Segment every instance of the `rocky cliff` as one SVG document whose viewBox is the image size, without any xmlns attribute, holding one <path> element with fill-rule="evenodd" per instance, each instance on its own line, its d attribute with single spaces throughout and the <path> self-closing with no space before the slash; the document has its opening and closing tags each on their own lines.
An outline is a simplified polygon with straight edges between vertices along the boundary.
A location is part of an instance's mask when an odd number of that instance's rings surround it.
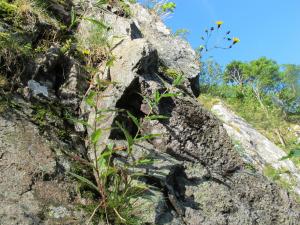
<svg viewBox="0 0 300 225">
<path fill-rule="evenodd" d="M 214 105 L 211 110 L 220 120 L 224 122 L 223 126 L 232 139 L 240 149 L 239 150 L 241 157 L 245 159 L 243 160 L 251 165 L 261 173 L 267 172 L 266 170 L 273 168 L 273 175 L 275 175 L 277 170 L 277 177 L 278 181 L 285 184 L 285 185 L 294 192 L 296 192 L 298 196 L 300 193 L 299 184 L 300 186 L 300 173 L 299 169 L 291 160 L 287 159 L 284 160 L 282 159 L 288 155 L 285 152 L 256 130 L 249 124 L 244 120 L 238 116 L 222 103 L 221 102 Z"/>
<path fill-rule="evenodd" d="M 27 27 L 23 28 L 27 33 L 26 37 L 34 45 L 40 40 L 47 39 L 46 33 L 54 34 L 53 43 L 45 47 L 45 51 L 28 59 L 18 56 L 13 63 L 21 62 L 23 70 L 15 76 L 16 72 L 5 58 L 1 58 L 1 63 L 7 67 L 4 72 L 1 96 L 0 135 L 0 169 L 1 173 L 0 196 L 0 224 L 84 224 L 88 222 L 98 224 L 112 223 L 135 224 L 123 219 L 91 217 L 97 197 L 67 172 L 76 173 L 91 179 L 93 172 L 86 166 L 86 162 L 92 162 L 96 157 L 87 140 L 89 136 L 96 135 L 89 126 L 84 126 L 79 122 L 85 119 L 103 132 L 98 143 L 112 143 L 118 147 L 126 146 L 127 136 L 122 134 L 117 125 L 121 122 L 131 136 L 138 134 L 142 137 L 153 135 L 153 138 L 145 138 L 132 145 L 130 158 L 122 151 L 114 153 L 112 163 L 117 166 L 126 164 L 134 159 L 151 159 L 151 164 L 142 164 L 131 166 L 128 172 L 140 175 L 134 180 L 147 186 L 147 190 L 129 201 L 136 202 L 132 213 L 139 218 L 138 224 L 181 224 L 198 225 L 253 224 L 299 224 L 300 214 L 300 207 L 287 192 L 258 173 L 249 170 L 234 146 L 223 125 L 218 119 L 199 104 L 196 98 L 199 92 L 197 83 L 199 67 L 197 56 L 191 47 L 184 40 L 174 37 L 156 14 L 138 4 L 119 5 L 114 1 L 99 8 L 96 1 L 91 0 L 83 4 L 79 1 L 59 3 L 53 0 L 47 9 L 62 23 L 70 24 L 72 8 L 77 10 L 82 19 L 79 24 L 62 34 L 62 29 L 39 16 L 32 23 L 33 29 Z M 105 41 L 109 49 L 109 58 L 102 53 L 91 56 L 91 51 L 96 50 L 103 33 L 95 33 L 95 27 L 105 27 Z M 87 51 L 80 53 L 72 44 L 66 52 L 66 39 L 56 39 L 61 35 L 76 38 Z M 3 19 L 0 26 L 2 31 L 7 33 L 15 28 Z M 94 107 L 86 101 L 86 97 L 93 95 L 97 89 L 97 100 Z M 157 102 L 153 110 L 149 105 L 153 98 L 167 94 Z M 95 108 L 104 113 L 104 119 L 98 119 Z M 100 90 L 95 88 L 100 80 L 106 84 Z M 182 75 L 181 82 L 174 85 L 177 75 Z M 158 116 L 147 119 L 151 112 Z M 139 124 L 138 128 L 134 118 L 138 118 Z M 94 73 L 91 79 L 91 65 Z M 86 58 L 93 62 L 89 65 Z M 98 149 L 105 150 L 99 144 Z M 126 113 L 132 116 L 128 119 Z"/>
</svg>

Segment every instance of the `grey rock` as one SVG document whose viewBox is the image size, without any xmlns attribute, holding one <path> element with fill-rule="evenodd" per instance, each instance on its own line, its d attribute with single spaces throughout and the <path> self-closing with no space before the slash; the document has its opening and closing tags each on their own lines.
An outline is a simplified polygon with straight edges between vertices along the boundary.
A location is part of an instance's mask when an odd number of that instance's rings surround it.
<svg viewBox="0 0 300 225">
<path fill-rule="evenodd" d="M 81 65 L 73 59 L 70 59 L 70 62 L 64 75 L 64 81 L 59 88 L 58 93 L 60 100 L 63 105 L 70 106 L 74 108 L 77 108 L 80 103 L 81 99 L 81 96 L 85 93 L 88 88 L 88 84 L 86 80 L 87 80 L 88 75 Z"/>
<path fill-rule="evenodd" d="M 65 224 L 73 224 L 76 222 L 70 223 L 71 219 L 78 222 L 82 221 L 81 215 L 74 209 L 75 200 L 71 194 L 73 186 L 72 182 L 63 181 L 59 179 L 58 171 L 57 158 L 52 150 L 52 146 L 48 140 L 39 135 L 38 128 L 31 123 L 11 112 L 0 115 L 0 167 L 1 171 L 0 182 L 0 224 L 6 225 L 17 224 L 52 224 L 56 223 Z M 52 205 L 59 205 L 69 210 L 69 215 L 64 215 L 60 214 L 60 218 L 52 218 L 48 216 L 47 208 Z"/>
<path fill-rule="evenodd" d="M 248 163 L 254 166 L 256 170 L 262 173 L 266 166 L 272 166 L 274 169 L 290 171 L 287 173 L 281 174 L 282 179 L 291 184 L 291 189 L 295 191 L 300 196 L 300 171 L 294 163 L 290 160 L 281 160 L 281 158 L 287 155 L 284 151 L 277 146 L 256 130 L 249 124 L 229 109 L 222 103 L 218 103 L 212 107 L 212 111 L 223 121 L 225 129 L 232 139 L 243 147 L 243 152 L 240 153 L 242 158 Z"/>
<path fill-rule="evenodd" d="M 151 47 L 144 39 L 136 39 L 132 40 L 128 39 L 124 39 L 115 47 L 112 53 L 115 57 L 115 61 L 113 66 L 109 70 L 109 76 L 111 81 L 119 83 L 124 86 L 128 87 L 134 78 L 140 73 L 148 73 L 155 72 L 158 63 L 157 52 L 153 49 Z"/>
<path fill-rule="evenodd" d="M 124 90 L 125 92 L 125 87 L 115 86 L 110 84 L 105 91 L 95 97 L 95 101 L 97 108 L 103 110 L 103 113 L 101 114 L 102 118 L 100 121 L 95 122 L 95 119 L 100 116 L 99 113 L 96 113 L 94 108 L 90 107 L 83 101 L 81 105 L 81 111 L 88 115 L 88 123 L 91 126 L 87 130 L 90 137 L 95 130 L 99 129 L 103 131 L 101 136 L 97 143 L 97 154 L 101 154 L 101 153 L 105 148 L 108 141 L 111 135 L 111 128 L 114 124 L 114 120 L 117 115 L 116 107 L 117 101 L 122 97 Z M 95 157 L 94 150 L 89 148 L 89 156 L 92 161 Z"/>
<path fill-rule="evenodd" d="M 41 94 L 46 97 L 48 97 L 48 91 L 47 87 L 41 85 L 37 82 L 34 80 L 29 80 L 28 83 L 28 87 L 33 93 L 33 95 L 37 95 Z"/>
<path fill-rule="evenodd" d="M 184 40 L 176 37 L 172 37 L 170 31 L 160 19 L 159 17 L 151 13 L 146 9 L 138 4 L 134 4 L 132 8 L 134 19 L 138 25 L 144 38 L 151 43 L 158 52 L 159 58 L 163 65 L 176 70 L 180 72 L 182 71 L 187 78 L 193 78 L 197 76 L 200 70 L 199 64 L 197 56 L 195 52 L 188 43 Z"/>
<path fill-rule="evenodd" d="M 185 41 L 170 36 L 170 32 L 158 17 L 138 4 L 132 4 L 133 17 L 129 18 L 121 17 L 114 14 L 119 9 L 103 10 L 95 7 L 95 0 L 85 2 L 85 16 L 104 20 L 112 27 L 107 34 L 113 55 L 116 59 L 109 69 L 104 69 L 104 61 L 86 93 L 91 93 L 98 78 L 105 78 L 109 84 L 102 93 L 96 93 L 95 102 L 98 108 L 97 112 L 82 99 L 80 107 L 81 118 L 87 118 L 91 127 L 86 128 L 78 126 L 75 128 L 83 135 L 87 131 L 88 138 L 93 135 L 93 130 L 102 129 L 102 136 L 98 141 L 96 154 L 89 148 L 87 154 L 78 135 L 70 135 L 69 143 L 61 144 L 55 135 L 46 137 L 40 134 L 38 127 L 27 120 L 32 112 L 30 101 L 27 108 L 18 102 L 18 115 L 13 110 L 0 115 L 0 224 L 84 224 L 86 216 L 77 210 L 75 206 L 79 201 L 74 190 L 76 184 L 70 181 L 64 172 L 72 169 L 72 162 L 62 155 L 63 149 L 74 147 L 72 153 L 78 152 L 92 160 L 100 154 L 107 143 L 114 142 L 117 146 L 126 147 L 124 134 L 117 127 L 117 121 L 121 123 L 133 137 L 138 129 L 134 122 L 128 117 L 126 111 L 130 111 L 135 116 L 140 119 L 141 125 L 140 130 L 142 135 L 161 133 L 162 135 L 153 139 L 134 144 L 131 157 L 124 151 L 118 151 L 114 154 L 112 163 L 116 166 L 131 163 L 128 173 L 143 173 L 136 181 L 150 186 L 148 191 L 136 199 L 138 208 L 134 213 L 149 224 L 192 225 L 202 224 L 207 225 L 251 224 L 274 225 L 299 225 L 300 213 L 299 206 L 288 193 L 259 174 L 252 173 L 245 169 L 245 163 L 236 151 L 222 123 L 214 116 L 200 105 L 191 93 L 195 88 L 199 67 L 195 52 Z M 85 75 L 79 62 L 61 53 L 59 46 L 54 45 L 42 56 L 35 60 L 36 70 L 24 81 L 34 80 L 41 86 L 47 87 L 48 95 L 55 96 L 55 100 L 76 110 L 79 105 L 79 97 L 86 89 Z M 163 94 L 167 91 L 176 95 L 164 98 L 153 109 L 154 114 L 164 115 L 169 118 L 149 121 L 144 117 L 152 111 L 147 102 L 158 92 Z M 160 70 L 159 66 L 165 66 L 184 73 L 187 79 L 179 88 L 171 85 L 172 79 L 166 77 Z M 83 45 L 88 45 L 86 37 L 91 29 L 90 24 L 84 19 L 79 26 L 77 34 Z M 52 9 L 60 14 L 63 21 L 70 7 L 57 7 Z M 147 158 L 152 159 L 151 163 L 132 163 Z M 52 130 L 51 122 L 47 121 L 49 128 L 45 135 Z M 39 93 L 46 90 L 38 86 Z"/>
<path fill-rule="evenodd" d="M 142 27 L 142 17 L 140 23 L 136 22 L 144 38 L 131 39 L 125 38 L 115 46 L 113 53 L 117 58 L 105 77 L 118 84 L 110 86 L 102 93 L 106 98 L 99 98 L 98 107 L 103 110 L 110 109 L 115 110 L 107 114 L 104 121 L 97 123 L 97 128 L 116 127 L 116 121 L 121 122 L 130 134 L 135 135 L 136 128 L 134 124 L 127 116 L 123 110 L 127 110 L 140 119 L 142 135 L 161 133 L 161 137 L 139 143 L 133 147 L 133 158 L 138 159 L 147 155 L 155 161 L 150 165 L 137 165 L 129 171 L 143 173 L 147 177 L 139 182 L 151 183 L 162 191 L 152 191 L 153 198 L 147 202 L 147 198 L 139 199 L 140 203 L 147 205 L 147 212 L 141 216 L 150 224 L 241 224 L 295 224 L 300 217 L 299 207 L 286 192 L 260 175 L 252 174 L 242 168 L 246 165 L 234 149 L 231 140 L 221 122 L 213 115 L 202 107 L 195 98 L 182 88 L 172 87 L 169 81 L 158 73 L 159 61 L 163 58 L 160 54 L 157 46 L 147 39 Z M 170 93 L 176 93 L 176 96 L 162 99 L 156 108 L 154 106 L 154 112 L 169 117 L 165 120 L 145 120 L 144 117 L 150 110 L 145 99 L 152 99 L 156 91 L 162 93 L 167 89 Z M 115 130 L 105 130 L 100 140 L 100 150 L 103 149 L 104 143 L 113 142 L 121 146 L 126 146 L 122 132 Z M 129 158 L 121 154 L 113 160 L 116 166 L 131 162 Z M 167 29 L 157 24 L 157 35 L 168 35 Z M 90 125 L 94 120 L 96 115 L 90 114 Z M 152 16 L 147 14 L 144 19 L 148 21 L 147 16 Z M 126 20 L 122 19 L 121 25 Z M 162 210 L 156 211 L 157 207 Z"/>
<path fill-rule="evenodd" d="M 151 44 L 152 48 L 157 51 L 158 57 L 158 61 L 161 66 L 171 68 L 179 73 L 183 73 L 186 79 L 185 85 L 189 90 L 193 90 L 195 95 L 199 95 L 198 76 L 200 70 L 200 66 L 197 55 L 190 45 L 185 40 L 172 36 L 170 31 L 161 20 L 158 16 L 150 12 L 139 4 L 131 4 L 132 18 L 126 18 L 115 15 L 109 12 L 96 10 L 93 6 L 87 10 L 87 16 L 104 21 L 111 28 L 108 32 L 107 37 L 112 46 L 118 45 L 123 39 L 128 39 L 135 40 L 142 39 Z M 87 21 L 82 21 L 79 26 L 78 35 L 81 41 L 87 49 L 90 44 L 86 42 L 87 38 L 86 37 L 92 29 L 92 25 Z"/>
<path fill-rule="evenodd" d="M 199 104 L 190 97 L 178 97 L 175 99 L 166 99 L 162 101 L 159 107 L 160 114 L 169 116 L 168 121 L 163 121 L 155 125 L 152 123 L 144 124 L 144 133 L 153 133 L 153 130 L 165 130 L 162 141 L 166 145 L 157 145 L 156 147 L 163 150 L 177 158 L 183 159 L 189 161 L 198 162 L 218 173 L 223 174 L 229 173 L 236 170 L 241 167 L 243 163 L 236 152 L 232 151 L 232 146 L 231 141 L 221 123 L 212 115 L 207 111 L 199 106 Z"/>
</svg>

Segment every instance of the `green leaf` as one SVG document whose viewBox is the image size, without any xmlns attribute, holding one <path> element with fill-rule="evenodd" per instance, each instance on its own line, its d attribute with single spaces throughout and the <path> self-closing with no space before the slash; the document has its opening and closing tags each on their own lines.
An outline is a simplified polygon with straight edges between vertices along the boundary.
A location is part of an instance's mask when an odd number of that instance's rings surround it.
<svg viewBox="0 0 300 225">
<path fill-rule="evenodd" d="M 73 6 L 72 5 L 71 12 L 71 22 L 69 28 L 70 29 L 74 27 L 75 25 L 76 27 L 76 25 L 78 21 L 77 22 L 77 17 L 76 12 Z"/>
<path fill-rule="evenodd" d="M 83 125 L 87 127 L 91 127 L 92 126 L 88 123 L 89 122 L 83 119 L 78 119 L 70 115 L 66 115 L 66 119 L 75 124 L 78 123 Z"/>
<path fill-rule="evenodd" d="M 154 95 L 155 99 L 155 103 L 158 104 L 161 98 L 161 96 L 159 92 L 160 91 L 155 91 L 155 97 Z"/>
<path fill-rule="evenodd" d="M 100 155 L 100 158 L 107 158 L 111 156 L 112 155 L 112 151 L 108 150 L 104 152 Z"/>
<path fill-rule="evenodd" d="M 291 150 L 287 156 L 281 158 L 281 160 L 283 160 L 287 159 L 300 157 L 300 149 L 294 149 L 296 150 Z"/>
<path fill-rule="evenodd" d="M 178 86 L 182 84 L 184 76 L 182 75 L 184 74 L 179 74 L 173 82 L 172 85 L 174 86 Z"/>
<path fill-rule="evenodd" d="M 145 135 L 139 138 L 135 139 L 137 142 L 140 141 L 152 139 L 156 137 L 162 136 L 160 135 L 162 134 L 147 134 L 149 135 Z"/>
<path fill-rule="evenodd" d="M 116 57 L 112 55 L 113 56 L 110 56 L 106 63 L 107 68 L 108 67 L 112 67 L 113 66 L 116 59 Z"/>
<path fill-rule="evenodd" d="M 161 6 L 162 11 L 165 12 L 169 12 L 173 13 L 176 7 L 176 3 L 172 2 L 168 2 L 164 4 Z"/>
<path fill-rule="evenodd" d="M 129 150 L 131 149 L 133 144 L 134 144 L 134 140 L 133 138 L 129 133 L 123 126 L 124 125 L 122 125 L 117 121 L 116 123 L 117 125 L 121 130 L 124 134 L 128 144 L 128 148 Z"/>
<path fill-rule="evenodd" d="M 95 104 L 95 100 L 96 92 L 95 91 L 91 91 L 86 98 L 85 101 L 89 106 L 94 107 L 96 103 Z"/>
<path fill-rule="evenodd" d="M 162 94 L 161 97 L 162 98 L 164 98 L 175 97 L 179 95 L 175 93 L 164 93 L 166 94 Z"/>
<path fill-rule="evenodd" d="M 99 192 L 98 187 L 92 182 L 84 177 L 81 176 L 71 172 L 68 172 L 69 174 L 76 178 L 80 181 L 86 184 L 97 191 L 98 192 Z"/>
<path fill-rule="evenodd" d="M 138 118 L 133 115 L 128 111 L 127 112 L 128 115 L 134 123 L 138 128 L 140 127 L 140 123 L 138 119 Z"/>
<path fill-rule="evenodd" d="M 148 158 L 144 159 L 137 160 L 135 164 L 138 165 L 150 165 L 154 163 L 154 160 L 152 159 L 146 159 Z"/>
<path fill-rule="evenodd" d="M 88 21 L 100 28 L 108 30 L 109 28 L 105 23 L 100 20 L 93 19 L 88 17 L 83 17 L 83 19 Z"/>
<path fill-rule="evenodd" d="M 150 120 L 161 120 L 159 119 L 165 120 L 170 118 L 168 116 L 158 115 L 151 115 L 153 116 L 149 116 L 145 117 L 145 119 Z"/>
<path fill-rule="evenodd" d="M 117 174 L 118 170 L 116 168 L 112 167 L 108 166 L 110 167 L 107 167 L 102 175 L 101 175 L 103 178 L 106 177 Z"/>
<path fill-rule="evenodd" d="M 102 130 L 101 129 L 97 129 L 97 130 L 93 132 L 91 136 L 91 140 L 93 144 L 96 144 L 100 138 L 102 134 Z"/>
<path fill-rule="evenodd" d="M 97 6 L 99 7 L 103 7 L 101 6 L 108 3 L 108 0 L 98 0 L 97 2 Z"/>
</svg>

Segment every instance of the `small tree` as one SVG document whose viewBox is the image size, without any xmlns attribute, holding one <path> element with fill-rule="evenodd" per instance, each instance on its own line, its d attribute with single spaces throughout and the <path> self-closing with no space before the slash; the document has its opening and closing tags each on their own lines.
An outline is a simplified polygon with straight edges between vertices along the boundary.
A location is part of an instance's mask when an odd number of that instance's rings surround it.
<svg viewBox="0 0 300 225">
<path fill-rule="evenodd" d="M 240 61 L 232 61 L 231 63 L 227 65 L 223 75 L 223 78 L 226 83 L 232 83 L 238 85 L 242 87 L 246 82 L 247 81 L 247 77 L 245 73 L 246 64 Z"/>
<path fill-rule="evenodd" d="M 268 93 L 276 91 L 278 87 L 279 81 L 281 80 L 280 77 L 279 66 L 275 61 L 262 57 L 247 64 L 244 69 L 245 75 L 255 94 L 256 98 L 262 107 L 265 108 L 265 106 L 263 103 L 263 96 Z"/>
</svg>

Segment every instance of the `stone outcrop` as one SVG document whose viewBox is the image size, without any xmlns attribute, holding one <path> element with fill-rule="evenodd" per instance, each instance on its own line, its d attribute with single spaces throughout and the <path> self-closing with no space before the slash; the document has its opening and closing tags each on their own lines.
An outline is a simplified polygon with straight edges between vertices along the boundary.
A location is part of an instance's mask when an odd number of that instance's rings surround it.
<svg viewBox="0 0 300 225">
<path fill-rule="evenodd" d="M 287 180 L 291 185 L 292 189 L 298 194 L 300 195 L 300 171 L 291 160 L 280 160 L 287 155 L 284 151 L 277 146 L 256 130 L 250 125 L 245 121 L 229 109 L 222 103 L 217 103 L 212 108 L 212 112 L 215 113 L 218 118 L 224 122 L 224 127 L 232 139 L 236 141 L 242 146 L 243 150 L 240 154 L 244 160 L 252 165 L 259 171 L 262 173 L 266 166 L 270 166 L 277 170 L 289 171 L 281 174 L 282 178 Z"/>
<path fill-rule="evenodd" d="M 85 205 L 87 200 L 76 193 L 74 181 L 66 174 L 73 168 L 72 156 L 79 155 L 83 158 L 93 159 L 93 155 L 88 148 L 84 148 L 85 129 L 79 124 L 70 124 L 70 118 L 64 118 L 62 113 L 53 118 L 44 111 L 34 116 L 38 118 L 46 114 L 46 120 L 35 124 L 29 121 L 32 107 L 37 103 L 50 104 L 60 104 L 60 110 L 71 107 L 75 116 L 86 118 L 100 129 L 104 129 L 100 142 L 113 142 L 118 146 L 126 145 L 124 135 L 116 129 L 105 129 L 116 126 L 116 121 L 122 122 L 128 131 L 134 136 L 138 128 L 125 114 L 125 109 L 141 120 L 141 134 L 162 134 L 153 139 L 136 143 L 132 149 L 133 159 L 147 156 L 154 160 L 151 165 L 141 165 L 133 167 L 130 171 L 145 174 L 137 181 L 150 186 L 148 191 L 136 199 L 139 206 L 135 210 L 135 214 L 143 220 L 143 224 L 177 225 L 224 225 L 229 224 L 298 225 L 300 217 L 300 207 L 287 192 L 261 175 L 246 169 L 245 164 L 235 149 L 221 121 L 201 106 L 195 96 L 198 92 L 196 83 L 199 70 L 195 51 L 185 41 L 171 36 L 169 31 L 159 18 L 138 4 L 131 5 L 132 17 L 116 15 L 113 9 L 100 10 L 94 5 L 95 1 L 89 1 L 84 16 L 104 20 L 111 28 L 108 35 L 117 39 L 112 39 L 112 54 L 115 58 L 115 62 L 99 76 L 110 84 L 101 92 L 102 98 L 96 103 L 99 109 L 106 113 L 103 121 L 95 120 L 95 112 L 83 101 L 79 104 L 81 94 L 88 90 L 87 95 L 93 88 L 93 81 L 89 89 L 80 61 L 64 55 L 54 46 L 49 49 L 45 56 L 36 60 L 31 76 L 24 77 L 25 86 L 21 92 L 23 103 L 3 112 L 0 117 L 0 164 L 1 180 L 0 189 L 1 195 L 0 224 L 82 224 L 88 220 L 83 212 L 78 211 L 77 204 Z M 146 120 L 145 116 L 150 112 L 146 102 L 157 92 L 164 93 L 167 91 L 173 95 L 162 99 L 154 110 L 157 114 L 166 116 L 168 119 Z M 183 84 L 175 86 L 171 84 L 173 79 L 160 70 L 161 66 L 171 68 L 184 75 Z M 90 31 L 91 24 L 86 20 L 81 21 L 76 36 L 84 38 L 84 34 Z M 119 165 L 132 159 L 121 154 L 114 157 L 114 164 Z M 38 129 L 36 124 L 48 125 L 42 131 Z M 61 132 L 65 129 L 64 134 L 69 137 L 60 139 Z M 92 131 L 87 129 L 87 135 L 91 135 Z"/>
<path fill-rule="evenodd" d="M 138 158 L 141 152 L 156 159 L 154 165 L 135 168 L 135 170 L 146 174 L 146 179 L 141 181 L 152 185 L 162 190 L 162 192 L 150 189 L 148 195 L 153 196 L 150 200 L 140 199 L 141 203 L 153 208 L 147 207 L 144 217 L 145 221 L 151 224 L 254 224 L 296 224 L 299 217 L 299 207 L 293 201 L 286 192 L 261 175 L 246 169 L 242 159 L 234 148 L 230 138 L 222 124 L 217 118 L 201 107 L 193 95 L 192 86 L 187 78 L 181 87 L 173 87 L 169 78 L 158 69 L 160 65 L 168 66 L 179 70 L 188 78 L 193 78 L 197 77 L 196 65 L 192 59 L 195 55 L 194 51 L 182 40 L 172 38 L 166 27 L 153 15 L 136 4 L 133 8 L 133 18 L 119 18 L 114 15 L 92 11 L 90 13 L 97 18 L 101 18 L 112 27 L 111 35 L 121 37 L 113 51 L 117 61 L 109 68 L 109 74 L 105 76 L 112 82 L 116 82 L 118 87 L 126 91 L 120 94 L 109 87 L 105 92 L 104 96 L 110 93 L 109 97 L 104 97 L 103 103 L 99 102 L 101 109 L 128 110 L 142 121 L 142 133 L 147 134 L 163 134 L 159 137 L 133 147 L 134 158 Z M 158 106 L 157 113 L 168 117 L 168 119 L 151 121 L 142 119 L 148 112 L 146 99 L 151 99 L 155 92 L 163 93 L 166 89 L 173 93 L 177 93 L 175 97 L 164 98 Z M 115 121 L 125 122 L 127 130 L 134 133 L 134 125 L 132 121 L 126 119 L 122 112 L 110 114 L 111 126 L 115 127 Z M 110 135 L 105 135 L 107 141 L 120 145 L 120 139 L 124 139 L 120 133 L 109 130 Z M 114 100 L 109 102 L 114 104 L 106 104 L 107 100 L 113 96 Z M 83 30 L 87 24 L 83 23 L 79 28 Z M 100 121 L 98 127 L 104 126 Z"/>
<path fill-rule="evenodd" d="M 24 115 L 19 115 L 11 111 L 5 113 L 0 115 L 0 169 L 1 173 L 0 180 L 0 224 L 80 224 L 85 221 L 85 217 L 83 213 L 75 207 L 80 203 L 75 193 L 76 188 L 76 184 L 70 180 L 66 178 L 65 172 L 70 169 L 70 163 L 62 154 L 58 148 L 64 149 L 65 145 L 60 145 L 54 141 L 50 141 L 40 135 L 38 127 L 24 118 Z"/>
</svg>

